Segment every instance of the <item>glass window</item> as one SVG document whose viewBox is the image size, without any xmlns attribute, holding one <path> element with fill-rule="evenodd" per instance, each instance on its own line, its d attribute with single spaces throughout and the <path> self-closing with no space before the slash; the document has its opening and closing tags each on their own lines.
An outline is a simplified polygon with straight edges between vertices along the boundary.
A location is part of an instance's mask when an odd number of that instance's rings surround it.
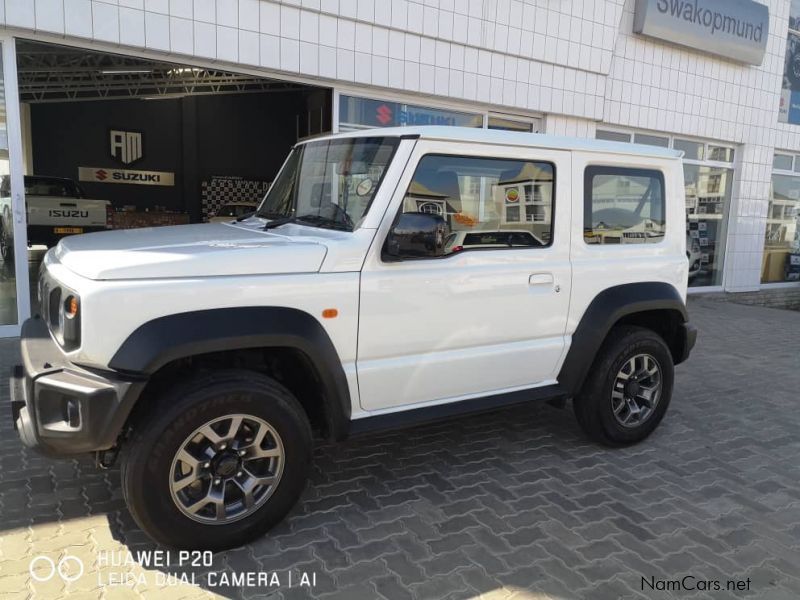
<svg viewBox="0 0 800 600">
<path fill-rule="evenodd" d="M 12 215 L 12 202 L 10 180 L 10 163 L 5 104 L 5 93 L 2 63 L 2 49 L 0 46 L 0 176 L 2 176 L 2 191 L 0 191 L 0 261 L 0 325 L 13 324 L 18 323 L 17 284 L 14 256 L 14 234 L 24 235 L 25 231 L 16 227 Z M 32 281 L 36 280 L 35 270 L 38 266 L 32 261 L 24 260 L 22 264 L 29 265 L 30 274 L 22 273 L 21 277 L 28 275 Z"/>
<path fill-rule="evenodd" d="M 795 30 L 800 30 L 800 0 L 791 0 L 789 24 L 789 28 Z"/>
<path fill-rule="evenodd" d="M 708 160 L 712 161 L 733 163 L 734 159 L 734 150 L 728 147 L 709 145 L 708 148 Z"/>
<path fill-rule="evenodd" d="M 487 124 L 488 129 L 515 131 L 526 132 L 530 132 L 539 131 L 539 127 L 534 127 L 533 120 L 524 120 L 517 118 L 497 116 L 498 115 L 490 115 Z"/>
<path fill-rule="evenodd" d="M 500 159 L 438 155 L 427 155 L 420 161 L 405 196 L 402 209 L 405 213 L 422 212 L 442 215 L 451 231 L 445 246 L 445 254 L 480 248 L 547 247 L 551 241 L 553 198 L 554 168 L 550 163 Z"/>
<path fill-rule="evenodd" d="M 727 217 L 732 188 L 733 170 L 727 168 L 685 164 L 684 170 L 687 222 L 687 254 L 690 262 L 689 277 L 689 285 L 693 287 L 702 286 L 721 285 L 727 228 Z"/>
<path fill-rule="evenodd" d="M 662 173 L 654 170 L 634 169 L 599 166 L 587 167 L 585 173 L 584 240 L 590 244 L 628 244 L 657 243 L 663 240 L 665 232 L 665 211 L 664 178 Z"/>
<path fill-rule="evenodd" d="M 789 22 L 789 30 L 787 40 L 782 85 L 779 106 L 779 122 L 795 124 L 800 124 L 800 1 L 792 0 Z"/>
<path fill-rule="evenodd" d="M 603 130 L 598 129 L 596 132 L 596 139 L 611 141 L 624 142 L 631 143 L 631 135 L 627 133 L 622 133 L 613 131 Z"/>
<path fill-rule="evenodd" d="M 483 114 L 455 111 L 396 102 L 340 95 L 339 100 L 339 130 L 343 132 L 361 129 L 398 126 L 416 126 L 431 125 L 473 127 L 483 128 Z"/>
<path fill-rule="evenodd" d="M 684 158 L 692 160 L 704 160 L 704 145 L 703 143 L 687 140 L 679 139 L 675 138 L 673 145 L 674 149 L 679 150 L 684 152 Z"/>
<path fill-rule="evenodd" d="M 776 153 L 773 159 L 773 168 L 777 170 L 782 170 L 791 171 L 793 168 L 793 156 L 789 155 L 778 154 Z"/>
<path fill-rule="evenodd" d="M 669 137 L 664 137 L 646 134 L 636 133 L 634 136 L 634 142 L 638 144 L 642 144 L 654 146 L 665 147 L 669 147 Z"/>
<path fill-rule="evenodd" d="M 293 150 L 258 210 L 258 216 L 271 219 L 292 216 L 304 224 L 350 230 L 356 229 L 367 211 L 398 143 L 398 137 L 366 137 L 364 138 L 334 139 L 302 144 Z"/>
<path fill-rule="evenodd" d="M 761 279 L 763 283 L 790 281 L 800 281 L 800 177 L 796 177 L 774 174 L 772 180 L 770 202 L 767 218 Z"/>
</svg>

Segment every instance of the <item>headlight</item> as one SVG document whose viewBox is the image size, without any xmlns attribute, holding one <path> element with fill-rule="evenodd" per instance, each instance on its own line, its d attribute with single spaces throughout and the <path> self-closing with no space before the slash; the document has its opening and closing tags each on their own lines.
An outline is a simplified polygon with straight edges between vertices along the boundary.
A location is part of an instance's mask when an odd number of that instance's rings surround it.
<svg viewBox="0 0 800 600">
<path fill-rule="evenodd" d="M 57 341 L 68 351 L 73 350 L 81 345 L 81 304 L 80 299 L 77 294 L 64 288 L 59 288 L 57 294 L 52 294 L 50 301 L 50 310 L 54 312 L 54 309 L 58 311 L 58 327 L 53 330 Z"/>
<path fill-rule="evenodd" d="M 80 319 L 81 315 L 80 306 L 80 300 L 78 295 L 71 291 L 64 289 L 61 295 L 59 310 L 59 328 L 64 349 L 70 351 L 80 346 Z"/>
</svg>

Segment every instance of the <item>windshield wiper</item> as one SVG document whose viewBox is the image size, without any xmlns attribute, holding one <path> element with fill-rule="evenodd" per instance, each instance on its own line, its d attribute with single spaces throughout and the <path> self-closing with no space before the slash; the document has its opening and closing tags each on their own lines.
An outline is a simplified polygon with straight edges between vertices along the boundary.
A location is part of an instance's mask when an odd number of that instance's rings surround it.
<svg viewBox="0 0 800 600">
<path fill-rule="evenodd" d="M 306 214 L 306 215 L 278 218 L 270 221 L 264 225 L 263 230 L 267 230 L 291 223 L 306 223 L 326 228 L 348 231 L 353 231 L 347 224 L 329 217 L 325 217 L 320 215 Z"/>
<path fill-rule="evenodd" d="M 278 227 L 282 225 L 294 222 L 298 219 L 293 216 L 286 216 L 284 217 L 275 218 L 269 221 L 264 225 L 263 230 L 266 230 Z"/>
<path fill-rule="evenodd" d="M 352 231 L 352 228 L 342 221 L 319 215 L 307 214 L 296 217 L 296 220 L 306 222 L 326 228 L 328 228 L 346 231 Z"/>
</svg>

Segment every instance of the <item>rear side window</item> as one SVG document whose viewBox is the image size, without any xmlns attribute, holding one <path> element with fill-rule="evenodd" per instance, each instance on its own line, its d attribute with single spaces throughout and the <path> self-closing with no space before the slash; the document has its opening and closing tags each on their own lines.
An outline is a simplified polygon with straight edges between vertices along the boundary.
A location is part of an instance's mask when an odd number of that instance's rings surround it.
<svg viewBox="0 0 800 600">
<path fill-rule="evenodd" d="M 635 244 L 658 243 L 665 238 L 665 195 L 663 174 L 656 170 L 592 166 L 585 170 L 584 227 L 584 240 L 590 244 Z"/>
</svg>

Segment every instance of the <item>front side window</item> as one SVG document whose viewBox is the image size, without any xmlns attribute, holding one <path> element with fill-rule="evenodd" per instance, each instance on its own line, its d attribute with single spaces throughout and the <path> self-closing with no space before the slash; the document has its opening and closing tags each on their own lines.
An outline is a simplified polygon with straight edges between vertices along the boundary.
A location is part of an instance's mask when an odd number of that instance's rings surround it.
<svg viewBox="0 0 800 600">
<path fill-rule="evenodd" d="M 450 232 L 446 239 L 444 254 L 451 254 L 467 250 L 496 248 L 540 248 L 550 245 L 552 232 L 554 181 L 554 165 L 545 162 L 439 155 L 424 156 L 416 169 L 404 199 L 402 209 L 404 213 L 427 213 L 442 216 Z"/>
<path fill-rule="evenodd" d="M 588 244 L 632 244 L 657 243 L 663 240 L 665 232 L 665 209 L 664 178 L 661 172 L 652 170 L 595 166 L 585 169 L 584 238 Z"/>
<path fill-rule="evenodd" d="M 397 137 L 370 137 L 366 138 L 347 138 L 324 140 L 302 144 L 294 149 L 258 210 L 258 216 L 271 219 L 291 216 L 302 224 L 349 230 L 357 228 L 367 212 L 399 141 Z"/>
</svg>

